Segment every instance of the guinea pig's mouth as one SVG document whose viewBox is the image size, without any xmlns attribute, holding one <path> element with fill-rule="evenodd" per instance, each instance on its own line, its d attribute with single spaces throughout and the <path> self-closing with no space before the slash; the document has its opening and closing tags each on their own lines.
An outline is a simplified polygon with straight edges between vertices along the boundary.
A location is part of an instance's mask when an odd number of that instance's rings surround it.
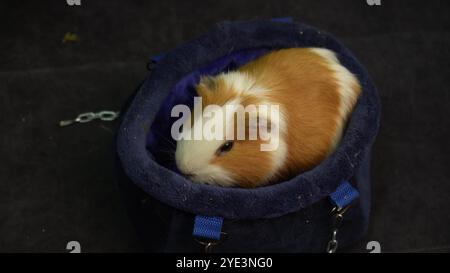
<svg viewBox="0 0 450 273">
<path fill-rule="evenodd" d="M 194 182 L 201 182 L 196 179 L 197 175 L 193 173 L 183 173 L 183 175 L 185 178 L 190 180 Z"/>
<path fill-rule="evenodd" d="M 188 179 L 192 179 L 195 175 L 191 173 L 187 173 L 183 174 L 184 176 L 185 177 Z"/>
<path fill-rule="evenodd" d="M 195 174 L 191 173 L 183 173 L 183 176 L 187 179 L 193 182 L 198 183 L 204 184 L 207 185 L 211 185 L 213 184 L 209 181 L 207 181 L 200 179 L 199 180 L 199 176 Z"/>
</svg>

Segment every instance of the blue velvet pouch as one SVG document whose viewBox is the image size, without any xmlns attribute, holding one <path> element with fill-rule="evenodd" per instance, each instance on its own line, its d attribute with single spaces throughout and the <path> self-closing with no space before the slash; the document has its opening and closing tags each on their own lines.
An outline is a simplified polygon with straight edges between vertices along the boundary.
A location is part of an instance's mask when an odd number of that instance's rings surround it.
<svg viewBox="0 0 450 273">
<path fill-rule="evenodd" d="M 347 213 L 336 237 L 341 247 L 361 239 L 368 227 L 370 206 L 370 181 L 369 168 L 371 148 L 379 127 L 380 108 L 378 95 L 369 75 L 349 50 L 329 34 L 307 25 L 283 21 L 243 21 L 219 23 L 204 35 L 169 52 L 160 58 L 153 70 L 140 86 L 124 109 L 117 137 L 117 154 L 119 170 L 119 184 L 124 195 L 130 216 L 148 251 L 169 252 L 188 252 L 203 251 L 204 247 L 192 236 L 196 217 L 213 216 L 223 220 L 218 231 L 223 232 L 219 243 L 213 250 L 219 252 L 324 252 L 330 239 L 331 209 L 337 205 L 328 198 L 344 181 L 348 181 L 359 192 L 359 196 Z M 193 183 L 179 174 L 174 163 L 173 154 L 174 142 L 169 133 L 174 119 L 170 117 L 171 107 L 176 104 L 190 104 L 195 93 L 194 87 L 202 74 L 216 74 L 222 71 L 234 69 L 272 50 L 293 47 L 321 47 L 333 50 L 337 55 L 341 63 L 357 76 L 362 86 L 362 93 L 351 117 L 342 140 L 335 152 L 315 168 L 282 183 L 253 189 L 227 188 Z M 206 242 L 212 238 L 196 238 Z"/>
</svg>

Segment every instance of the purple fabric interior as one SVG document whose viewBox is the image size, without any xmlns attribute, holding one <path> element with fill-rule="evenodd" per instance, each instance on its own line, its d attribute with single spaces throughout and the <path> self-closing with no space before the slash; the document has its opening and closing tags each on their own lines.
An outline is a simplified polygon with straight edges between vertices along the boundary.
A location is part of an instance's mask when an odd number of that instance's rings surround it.
<svg viewBox="0 0 450 273">
<path fill-rule="evenodd" d="M 266 53 L 271 50 L 267 48 L 259 48 L 257 49 L 250 49 L 233 52 L 216 60 L 207 66 L 188 74 L 180 80 L 165 99 L 161 108 L 158 112 L 149 132 L 146 141 L 146 148 L 158 163 L 174 171 L 179 173 L 174 160 L 174 154 L 176 145 L 176 141 L 171 136 L 171 126 L 178 118 L 171 117 L 171 111 L 173 106 L 179 104 L 184 104 L 193 107 L 193 97 L 197 95 L 195 87 L 202 75 L 215 75 L 223 71 L 229 71 L 234 70 Z"/>
</svg>

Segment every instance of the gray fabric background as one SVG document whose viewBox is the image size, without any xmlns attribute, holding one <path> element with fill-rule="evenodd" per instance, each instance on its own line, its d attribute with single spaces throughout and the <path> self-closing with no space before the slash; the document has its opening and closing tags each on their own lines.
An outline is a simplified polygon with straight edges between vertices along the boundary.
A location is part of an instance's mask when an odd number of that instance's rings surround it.
<svg viewBox="0 0 450 273">
<path fill-rule="evenodd" d="M 64 252 L 68 241 L 79 240 L 83 252 L 137 252 L 142 248 L 129 222 L 116 185 L 112 149 L 115 123 L 98 122 L 59 128 L 57 122 L 87 111 L 119 108 L 146 74 L 146 63 L 150 56 L 174 47 L 201 34 L 212 24 L 224 20 L 250 19 L 292 16 L 295 20 L 316 26 L 334 34 L 357 56 L 371 74 L 381 94 L 382 114 L 380 133 L 374 147 L 372 167 L 373 187 L 373 212 L 369 232 L 364 241 L 343 251 L 366 252 L 366 242 L 374 240 L 380 241 L 383 252 L 450 252 L 449 144 L 449 99 L 450 71 L 448 66 L 450 42 L 448 13 L 450 5 L 448 1 L 383 1 L 381 6 L 368 6 L 364 0 L 342 1 L 306 1 L 302 0 L 276 1 L 81 1 L 81 7 L 70 7 L 63 1 L 1 1 L 0 6 L 0 172 L 0 252 Z M 60 41 L 67 31 L 79 34 L 80 42 L 64 44 Z"/>
</svg>

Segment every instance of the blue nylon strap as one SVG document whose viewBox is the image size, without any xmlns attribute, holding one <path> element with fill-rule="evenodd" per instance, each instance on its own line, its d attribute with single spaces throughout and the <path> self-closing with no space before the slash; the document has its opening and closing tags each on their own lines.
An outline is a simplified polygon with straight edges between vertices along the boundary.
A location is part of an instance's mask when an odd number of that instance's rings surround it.
<svg viewBox="0 0 450 273">
<path fill-rule="evenodd" d="M 220 240 L 221 235 L 221 231 L 223 223 L 223 218 L 221 217 L 208 216 L 196 215 L 194 223 L 193 236 L 215 240 Z M 337 188 L 334 192 L 330 194 L 330 198 L 333 203 L 340 209 L 346 206 L 359 197 L 359 192 L 347 181 L 343 181 Z"/>
<path fill-rule="evenodd" d="M 351 202 L 359 197 L 359 192 L 347 181 L 343 181 L 337 188 L 334 192 L 330 194 L 330 198 L 335 205 L 340 209 L 341 209 L 351 203 Z"/>
<path fill-rule="evenodd" d="M 208 216 L 196 215 L 195 219 L 193 232 L 193 236 L 199 237 L 216 240 L 219 240 L 221 236 L 221 231 L 223 222 L 223 218 L 221 217 L 214 217 Z"/>
</svg>

